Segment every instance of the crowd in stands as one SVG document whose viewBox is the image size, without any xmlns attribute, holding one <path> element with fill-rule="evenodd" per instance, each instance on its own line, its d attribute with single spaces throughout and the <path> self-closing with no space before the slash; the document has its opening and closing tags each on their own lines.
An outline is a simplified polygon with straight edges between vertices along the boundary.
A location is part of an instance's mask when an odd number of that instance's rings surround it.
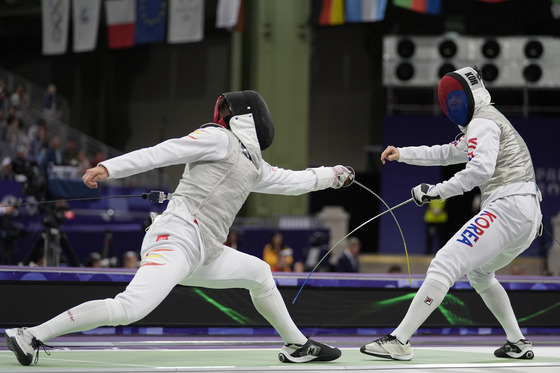
<svg viewBox="0 0 560 373">
<path fill-rule="evenodd" d="M 43 117 L 38 118 L 35 123 L 24 123 L 24 114 L 28 105 L 28 99 L 25 93 L 23 85 L 18 84 L 12 95 L 8 92 L 4 81 L 0 79 L 0 157 L 1 163 L 0 180 L 14 180 L 23 182 L 33 176 L 46 175 L 53 166 L 69 166 L 73 172 L 67 173 L 78 178 L 86 170 L 105 158 L 102 150 L 98 151 L 90 158 L 84 149 L 80 147 L 78 139 L 68 136 L 63 139 L 53 127 L 51 132 L 50 121 L 57 116 L 56 93 L 56 86 L 52 83 L 45 94 Z"/>
</svg>

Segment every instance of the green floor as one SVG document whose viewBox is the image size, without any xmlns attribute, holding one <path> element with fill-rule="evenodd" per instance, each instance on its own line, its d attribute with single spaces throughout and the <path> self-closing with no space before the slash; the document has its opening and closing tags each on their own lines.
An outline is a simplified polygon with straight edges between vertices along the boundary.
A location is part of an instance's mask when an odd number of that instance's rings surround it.
<svg viewBox="0 0 560 373">
<path fill-rule="evenodd" d="M 105 372 L 120 371 L 139 372 L 158 371 L 162 372 L 179 371 L 325 371 L 364 370 L 393 369 L 397 367 L 401 370 L 433 367 L 442 368 L 471 368 L 484 367 L 495 368 L 501 365 L 511 367 L 522 367 L 523 371 L 535 367 L 549 366 L 551 371 L 560 370 L 560 357 L 538 356 L 532 360 L 496 359 L 489 353 L 467 351 L 462 347 L 454 351 L 449 351 L 430 348 L 422 348 L 414 349 L 414 360 L 406 362 L 393 361 L 371 357 L 360 353 L 357 348 L 343 349 L 343 354 L 341 358 L 333 362 L 298 364 L 282 364 L 277 359 L 278 349 L 233 350 L 229 349 L 197 350 L 64 350 L 52 350 L 50 357 L 41 351 L 38 365 L 26 367 L 20 365 L 10 351 L 0 351 L 0 372 Z"/>
</svg>

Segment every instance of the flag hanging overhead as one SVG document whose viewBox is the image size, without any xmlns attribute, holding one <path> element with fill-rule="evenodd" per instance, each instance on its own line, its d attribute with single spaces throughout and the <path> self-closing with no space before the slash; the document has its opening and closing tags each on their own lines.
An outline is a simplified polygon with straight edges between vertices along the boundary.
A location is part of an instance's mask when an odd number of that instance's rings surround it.
<svg viewBox="0 0 560 373">
<path fill-rule="evenodd" d="M 203 40 L 204 32 L 204 0 L 169 0 L 169 17 L 167 41 L 170 43 L 180 43 L 197 42 Z"/>
<path fill-rule="evenodd" d="M 396 6 L 405 8 L 419 13 L 423 13 L 427 14 L 436 15 L 441 13 L 441 0 L 393 0 L 393 4 Z"/>
<path fill-rule="evenodd" d="M 340 25 L 344 24 L 345 20 L 344 9 L 344 0 L 313 0 L 312 4 L 311 19 L 312 24 L 325 26 L 330 25 Z"/>
<path fill-rule="evenodd" d="M 380 21 L 384 19 L 387 0 L 346 0 L 345 5 L 345 14 L 346 22 L 352 23 L 361 22 L 373 22 Z"/>
<path fill-rule="evenodd" d="M 42 14 L 42 29 L 43 33 L 42 38 L 43 43 L 42 48 L 43 55 L 51 55 L 62 54 L 66 52 L 67 46 L 68 33 L 70 0 L 42 0 L 41 4 Z"/>
<path fill-rule="evenodd" d="M 137 0 L 136 17 L 135 42 L 138 44 L 161 42 L 165 40 L 165 34 L 167 18 L 167 0 Z"/>
<path fill-rule="evenodd" d="M 237 25 L 241 3 L 241 0 L 218 0 L 216 19 L 216 28 L 233 28 Z"/>
<path fill-rule="evenodd" d="M 94 50 L 96 46 L 97 40 L 101 4 L 101 0 L 73 0 L 72 6 L 73 8 L 73 52 L 85 52 Z"/>
<path fill-rule="evenodd" d="M 106 0 L 105 4 L 106 16 L 108 31 L 108 45 L 109 49 L 113 49 L 128 48 L 133 46 L 135 41 L 136 7 L 136 0 Z"/>
</svg>

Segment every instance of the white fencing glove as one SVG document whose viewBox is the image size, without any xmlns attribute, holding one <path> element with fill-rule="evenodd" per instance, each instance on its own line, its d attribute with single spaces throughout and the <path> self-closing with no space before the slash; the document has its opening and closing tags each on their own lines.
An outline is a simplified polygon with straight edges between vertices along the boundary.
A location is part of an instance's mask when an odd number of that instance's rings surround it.
<svg viewBox="0 0 560 373">
<path fill-rule="evenodd" d="M 338 165 L 333 167 L 333 170 L 335 174 L 335 178 L 333 181 L 332 188 L 337 189 L 342 187 L 346 187 L 352 184 L 354 180 L 355 176 L 355 172 L 352 167 L 346 166 Z"/>
<path fill-rule="evenodd" d="M 441 199 L 437 190 L 437 186 L 423 183 L 411 189 L 411 193 L 415 203 L 419 206 L 421 206 L 430 201 L 436 199 Z"/>
</svg>

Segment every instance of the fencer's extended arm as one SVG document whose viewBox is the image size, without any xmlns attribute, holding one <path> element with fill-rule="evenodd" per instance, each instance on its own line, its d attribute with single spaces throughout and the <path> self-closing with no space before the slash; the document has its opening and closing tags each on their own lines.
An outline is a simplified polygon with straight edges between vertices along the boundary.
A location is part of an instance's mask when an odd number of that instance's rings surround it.
<svg viewBox="0 0 560 373">
<path fill-rule="evenodd" d="M 469 123 L 467 133 L 465 138 L 468 145 L 467 150 L 467 156 L 469 160 L 465 168 L 456 174 L 448 180 L 436 185 L 437 193 L 443 199 L 462 194 L 488 182 L 494 173 L 499 150 L 501 131 L 496 123 L 488 119 L 477 118 Z"/>
<path fill-rule="evenodd" d="M 109 178 L 121 178 L 137 174 L 157 168 L 171 165 L 191 163 L 197 161 L 211 161 L 223 159 L 227 152 L 229 140 L 227 135 L 218 128 L 208 127 L 206 128 L 201 128 L 184 137 L 167 140 L 152 147 L 144 148 L 99 163 L 109 171 Z"/>
<path fill-rule="evenodd" d="M 428 166 L 444 166 L 452 164 L 466 163 L 468 160 L 465 149 L 466 149 L 466 142 L 463 135 L 460 139 L 449 144 L 429 146 L 415 146 L 398 148 L 400 155 L 398 161 L 401 162 L 413 165 Z"/>
<path fill-rule="evenodd" d="M 293 195 L 299 195 L 311 192 L 317 190 L 325 189 L 334 185 L 336 175 L 332 167 L 324 167 L 310 168 L 305 170 L 297 171 L 273 167 L 263 160 L 261 167 L 263 168 L 263 175 L 259 183 L 253 188 L 253 192 L 270 194 Z"/>
</svg>

